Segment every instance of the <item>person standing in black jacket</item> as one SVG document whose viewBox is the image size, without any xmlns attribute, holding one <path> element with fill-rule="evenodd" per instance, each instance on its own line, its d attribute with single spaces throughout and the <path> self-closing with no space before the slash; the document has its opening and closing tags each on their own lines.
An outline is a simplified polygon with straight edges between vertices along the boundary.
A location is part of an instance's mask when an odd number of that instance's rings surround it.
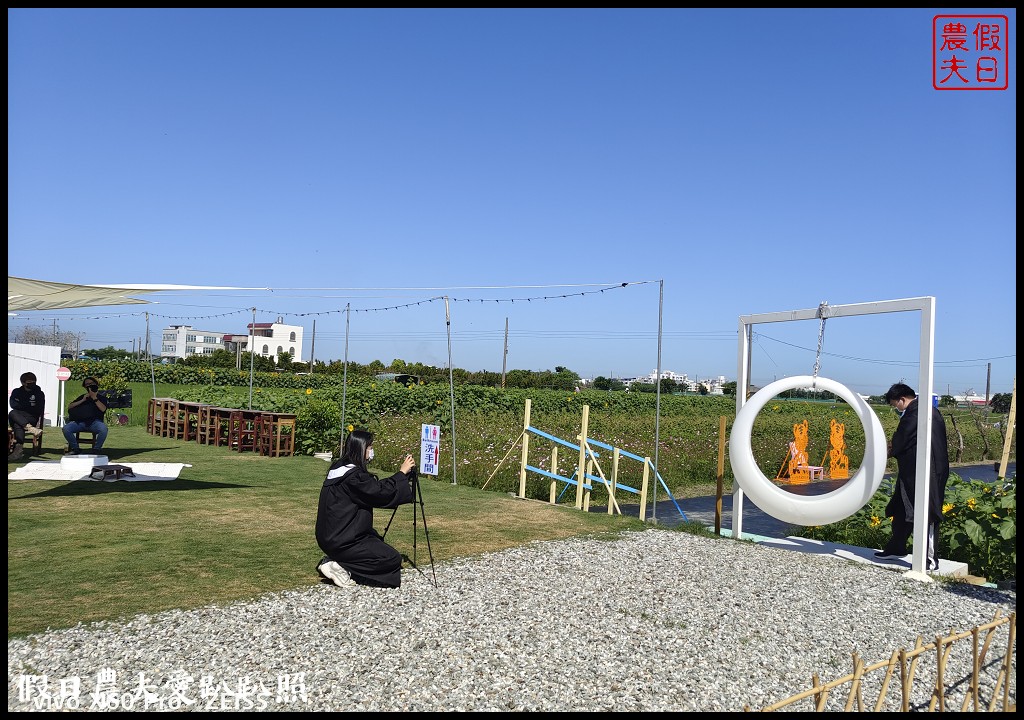
<svg viewBox="0 0 1024 720">
<path fill-rule="evenodd" d="M 888 456 L 897 460 L 898 472 L 892 497 L 886 507 L 886 515 L 892 517 L 893 528 L 891 537 L 883 549 L 874 555 L 880 559 L 903 558 L 907 553 L 907 542 L 913 532 L 916 479 L 919 401 L 914 390 L 905 384 L 896 382 L 885 394 L 885 399 L 901 416 L 889 446 Z M 938 528 L 941 521 L 946 486 L 950 472 L 946 426 L 940 412 L 929 404 L 928 408 L 932 414 L 928 520 L 927 525 L 927 570 L 938 569 Z"/>
<path fill-rule="evenodd" d="M 21 386 L 12 391 L 9 402 L 12 409 L 9 414 L 9 423 L 14 435 L 15 444 L 9 456 L 9 462 L 20 460 L 25 456 L 23 448 L 27 434 L 35 435 L 42 432 L 45 407 L 45 395 L 42 390 L 37 384 L 37 379 L 33 372 L 25 372 L 20 376 Z"/>
<path fill-rule="evenodd" d="M 415 464 L 411 455 L 406 455 L 399 472 L 382 480 L 367 470 L 367 463 L 373 460 L 372 433 L 354 429 L 346 440 L 341 458 L 330 466 L 320 494 L 315 529 L 317 543 L 325 555 L 317 565 L 318 573 L 340 587 L 361 584 L 379 587 L 398 588 L 401 582 L 401 554 L 385 542 L 373 526 L 373 508 L 394 508 L 414 501 Z"/>
</svg>

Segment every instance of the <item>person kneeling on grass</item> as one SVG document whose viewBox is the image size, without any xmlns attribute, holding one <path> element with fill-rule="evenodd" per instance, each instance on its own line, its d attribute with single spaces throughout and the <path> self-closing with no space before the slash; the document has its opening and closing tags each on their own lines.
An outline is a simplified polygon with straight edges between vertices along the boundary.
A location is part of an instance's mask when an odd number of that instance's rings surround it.
<svg viewBox="0 0 1024 720">
<path fill-rule="evenodd" d="M 411 455 L 406 455 L 398 472 L 382 480 L 367 470 L 367 463 L 373 460 L 373 435 L 367 431 L 353 430 L 346 440 L 341 458 L 330 466 L 320 494 L 315 529 L 317 543 L 325 555 L 317 565 L 318 574 L 340 587 L 360 584 L 379 587 L 398 588 L 401 582 L 401 554 L 385 542 L 373 526 L 373 508 L 394 508 L 414 501 L 415 464 Z"/>
</svg>

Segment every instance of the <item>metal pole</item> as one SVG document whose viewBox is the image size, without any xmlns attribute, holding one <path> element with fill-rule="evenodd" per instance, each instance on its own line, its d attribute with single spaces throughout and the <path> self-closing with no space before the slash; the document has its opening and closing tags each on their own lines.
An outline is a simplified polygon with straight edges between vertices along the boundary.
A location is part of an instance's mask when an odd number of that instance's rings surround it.
<svg viewBox="0 0 1024 720">
<path fill-rule="evenodd" d="M 343 393 L 341 423 L 341 436 L 339 446 L 339 457 L 343 454 L 345 437 L 346 421 L 347 372 L 349 336 L 350 318 L 350 303 L 347 303 L 345 311 L 346 319 L 345 340 L 343 370 Z"/>
<path fill-rule="evenodd" d="M 448 358 L 450 389 L 451 415 L 452 454 L 453 470 L 452 484 L 457 485 L 457 475 L 455 421 L 455 407 L 452 358 L 451 345 L 451 323 L 449 303 L 449 299 L 446 295 L 444 298 L 445 303 L 448 346 Z"/>
<path fill-rule="evenodd" d="M 249 342 L 250 358 L 249 398 L 248 403 L 248 410 L 252 409 L 253 380 L 254 370 L 254 358 L 255 350 L 254 346 L 255 340 L 255 329 L 256 309 L 255 306 L 252 310 L 252 322 L 250 328 L 250 338 Z"/>
<path fill-rule="evenodd" d="M 149 314 L 147 311 L 145 315 L 146 319 L 146 341 L 145 345 L 146 349 L 146 353 L 149 359 L 151 371 L 152 396 L 156 398 L 155 379 L 155 372 L 152 353 L 151 354 L 150 341 L 149 318 Z"/>
<path fill-rule="evenodd" d="M 930 296 L 921 307 L 920 334 L 920 357 L 917 432 L 915 498 L 913 509 L 913 545 L 911 562 L 912 570 L 922 580 L 930 580 L 927 571 L 928 549 L 928 523 L 931 459 L 931 443 L 933 426 L 932 399 L 934 368 L 935 298 Z"/>
<path fill-rule="evenodd" d="M 65 380 L 59 380 L 58 393 L 58 399 L 56 407 L 59 409 L 64 408 L 65 386 Z M 55 426 L 59 428 L 63 426 L 64 422 L 63 412 L 58 412 L 56 416 Z"/>
<path fill-rule="evenodd" d="M 501 380 L 501 389 L 506 388 L 506 369 L 507 363 L 508 341 L 508 317 L 506 317 L 505 324 L 504 344 L 502 373 Z"/>
<path fill-rule="evenodd" d="M 658 467 L 659 446 L 660 414 L 661 363 L 662 351 L 662 327 L 663 305 L 663 288 L 664 282 L 662 278 L 659 282 L 659 308 L 656 379 L 656 415 L 655 434 L 654 463 L 655 476 L 653 484 L 652 515 L 652 524 L 657 524 L 656 508 L 659 476 Z"/>
</svg>

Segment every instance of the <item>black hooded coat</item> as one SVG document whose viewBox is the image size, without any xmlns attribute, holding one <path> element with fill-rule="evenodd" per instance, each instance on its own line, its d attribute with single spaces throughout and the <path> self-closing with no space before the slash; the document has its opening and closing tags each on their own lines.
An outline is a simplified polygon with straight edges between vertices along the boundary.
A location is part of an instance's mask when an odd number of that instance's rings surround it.
<svg viewBox="0 0 1024 720">
<path fill-rule="evenodd" d="M 885 508 L 888 517 L 897 517 L 901 513 L 906 520 L 913 521 L 916 480 L 918 417 L 919 399 L 914 399 L 908 405 L 892 437 L 889 454 L 897 460 L 898 468 L 897 482 L 891 499 Z M 928 406 L 932 413 L 932 420 L 928 518 L 930 522 L 937 523 L 941 521 L 946 486 L 950 472 L 946 425 L 938 409 Z"/>
<path fill-rule="evenodd" d="M 382 480 L 369 471 L 350 464 L 346 465 L 339 460 L 330 467 L 320 494 L 315 530 L 317 543 L 324 553 L 344 568 L 358 581 L 384 587 L 400 587 L 402 558 L 400 553 L 385 542 L 373 526 L 373 508 L 394 508 L 414 501 L 414 493 L 412 483 L 413 474 L 398 472 Z"/>
</svg>

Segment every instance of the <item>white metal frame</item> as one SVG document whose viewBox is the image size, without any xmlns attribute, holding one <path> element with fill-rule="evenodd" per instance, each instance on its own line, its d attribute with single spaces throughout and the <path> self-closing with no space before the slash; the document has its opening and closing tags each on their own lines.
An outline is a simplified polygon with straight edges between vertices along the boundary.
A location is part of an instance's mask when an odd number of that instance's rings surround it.
<svg viewBox="0 0 1024 720">
<path fill-rule="evenodd" d="M 920 372 L 918 382 L 918 399 L 923 398 L 927 404 L 918 414 L 917 470 L 915 491 L 912 569 L 906 574 L 920 580 L 931 580 L 926 571 L 927 541 L 918 542 L 917 538 L 927 538 L 927 517 L 929 501 L 930 454 L 932 427 L 931 400 L 933 392 L 934 372 L 933 364 L 934 340 L 935 297 L 922 297 L 844 305 L 823 305 L 810 309 L 741 316 L 739 322 L 737 402 L 737 414 L 747 400 L 749 384 L 749 362 L 752 326 L 756 324 L 843 317 L 899 312 L 921 311 L 920 338 Z M 734 486 L 732 532 L 734 538 L 742 538 L 742 510 L 744 492 L 737 482 Z"/>
</svg>

